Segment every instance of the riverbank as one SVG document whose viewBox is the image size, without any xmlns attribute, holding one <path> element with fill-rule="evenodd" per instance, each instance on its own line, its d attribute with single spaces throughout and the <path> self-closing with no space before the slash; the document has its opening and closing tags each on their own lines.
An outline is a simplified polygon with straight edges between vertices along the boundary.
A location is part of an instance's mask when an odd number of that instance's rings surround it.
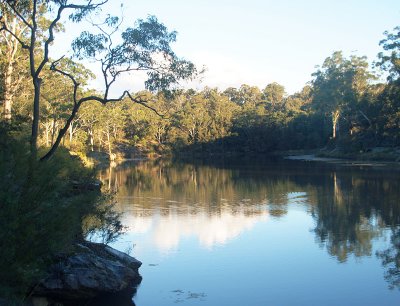
<svg viewBox="0 0 400 306">
<path fill-rule="evenodd" d="M 388 149 L 386 150 L 373 150 L 370 152 L 364 152 L 348 154 L 337 152 L 332 153 L 321 150 L 305 154 L 302 154 L 305 152 L 281 152 L 279 155 L 285 159 L 312 162 L 322 162 L 346 166 L 356 166 L 379 167 L 391 167 L 395 169 L 400 169 L 400 153 L 396 150 Z"/>
<path fill-rule="evenodd" d="M 84 241 L 75 244 L 73 251 L 67 254 L 58 254 L 54 256 L 53 264 L 49 266 L 46 272 L 46 276 L 33 286 L 31 291 L 28 296 L 23 302 L 0 299 L 0 305 L 47 306 L 55 305 L 62 306 L 72 306 L 89 305 L 104 306 L 111 305 L 106 301 L 119 301 L 118 305 L 135 305 L 132 300 L 138 286 L 141 282 L 142 278 L 138 270 L 142 264 L 141 262 L 127 254 L 112 248 L 104 244 Z"/>
<path fill-rule="evenodd" d="M 90 160 L 91 165 L 100 168 L 111 165 L 112 166 L 129 161 L 140 161 L 148 159 L 159 159 L 186 160 L 202 160 L 215 159 L 219 160 L 232 159 L 239 159 L 268 158 L 282 158 L 294 160 L 347 163 L 358 164 L 375 162 L 374 163 L 383 163 L 396 164 L 400 163 L 400 147 L 375 147 L 368 150 L 356 152 L 354 151 L 346 151 L 338 148 L 330 149 L 325 148 L 306 150 L 295 150 L 275 151 L 267 153 L 246 152 L 211 152 L 207 151 L 195 152 L 189 151 L 170 153 L 164 155 L 148 152 L 143 152 L 136 148 L 126 149 L 117 152 L 115 159 L 110 159 L 109 154 L 97 151 L 91 152 L 84 156 L 84 159 Z"/>
<path fill-rule="evenodd" d="M 111 255 L 106 255 L 108 247 L 93 247 L 82 239 L 92 233 L 104 232 L 104 241 L 108 242 L 121 233 L 124 227 L 118 220 L 119 215 L 112 210 L 111 194 L 102 192 L 101 185 L 91 167 L 87 167 L 80 158 L 73 156 L 66 148 L 60 148 L 52 158 L 45 162 L 35 161 L 28 153 L 29 144 L 24 136 L 5 131 L 0 138 L 0 144 L 3 149 L 0 155 L 0 178 L 2 182 L 0 190 L 0 201 L 1 205 L 0 220 L 1 225 L 0 240 L 2 247 L 0 254 L 0 305 L 22 305 L 33 296 L 45 297 L 59 295 L 38 290 L 44 288 L 61 290 L 64 284 L 69 284 L 70 290 L 79 300 L 82 286 L 89 288 L 89 281 L 97 282 L 93 287 L 95 292 L 102 293 L 97 272 L 86 272 L 87 279 L 81 279 L 75 275 L 86 269 L 95 271 L 99 263 L 104 262 L 105 280 L 112 279 L 114 268 L 108 267 L 122 267 L 127 266 L 121 260 L 113 259 Z M 117 279 L 112 293 L 125 289 L 124 285 L 118 286 Z M 51 274 L 54 280 L 50 286 L 44 286 Z M 81 263 L 75 274 L 68 270 Z M 94 261 L 90 266 L 90 261 L 84 262 L 84 258 Z"/>
</svg>

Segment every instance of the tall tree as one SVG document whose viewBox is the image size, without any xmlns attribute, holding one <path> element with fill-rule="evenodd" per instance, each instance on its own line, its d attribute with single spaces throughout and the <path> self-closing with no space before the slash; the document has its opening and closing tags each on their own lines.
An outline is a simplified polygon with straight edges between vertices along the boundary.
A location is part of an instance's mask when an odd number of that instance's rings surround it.
<svg viewBox="0 0 400 306">
<path fill-rule="evenodd" d="M 73 107 L 65 124 L 60 130 L 56 140 L 50 150 L 40 159 L 45 160 L 51 157 L 54 153 L 77 113 L 82 103 L 89 101 L 97 101 L 104 104 L 119 101 L 127 97 L 133 101 L 142 104 L 147 102 L 133 97 L 126 89 L 118 98 L 110 98 L 110 89 L 120 75 L 124 73 L 136 71 L 147 71 L 148 78 L 144 85 L 151 90 L 166 88 L 176 83 L 180 80 L 192 77 L 196 70 L 191 62 L 178 58 L 169 45 L 176 40 L 176 32 L 169 32 L 165 26 L 152 16 L 145 20 L 138 20 L 135 26 L 120 31 L 121 23 L 119 18 L 108 15 L 103 22 L 92 23 L 94 32 L 85 31 L 72 43 L 77 60 L 90 59 L 95 61 L 100 65 L 104 84 L 103 93 L 99 95 L 79 95 L 81 85 L 72 71 L 64 71 L 60 65 L 61 59 L 51 62 L 50 57 L 50 46 L 55 38 L 55 31 L 58 24 L 65 12 L 70 11 L 69 19 L 74 22 L 79 22 L 106 4 L 109 0 L 92 0 L 80 1 L 58 0 L 39 0 L 21 1 L 1 0 L 2 4 L 7 5 L 10 10 L 28 29 L 29 42 L 19 39 L 12 29 L 3 24 L 2 30 L 12 35 L 29 54 L 30 74 L 34 88 L 33 109 L 33 118 L 31 138 L 31 153 L 36 158 L 39 121 L 39 116 L 43 70 L 49 63 L 51 69 L 69 80 L 73 86 L 72 95 Z M 39 29 L 38 20 L 41 10 L 47 10 L 48 26 L 44 29 Z M 113 36 L 120 33 L 120 44 L 114 44 Z M 44 38 L 39 40 L 41 34 Z"/>
<path fill-rule="evenodd" d="M 351 56 L 349 60 L 344 57 L 341 51 L 336 51 L 324 61 L 323 65 L 313 74 L 314 78 L 312 82 L 313 88 L 313 107 L 318 111 L 331 116 L 332 126 L 332 138 L 336 140 L 339 127 L 339 120 L 343 114 L 354 106 L 367 87 L 368 83 L 372 76 L 368 69 L 368 63 L 365 57 Z"/>
<path fill-rule="evenodd" d="M 238 89 L 231 87 L 227 88 L 223 93 L 233 102 L 237 103 L 239 105 L 246 105 L 250 107 L 254 106 L 261 101 L 261 92 L 259 88 L 255 86 L 251 86 L 246 84 L 242 84 L 239 89 Z"/>
<path fill-rule="evenodd" d="M 211 120 L 209 127 L 211 140 L 227 137 L 230 133 L 232 126 L 232 120 L 235 114 L 239 112 L 240 107 L 234 102 L 230 101 L 228 97 L 222 94 L 216 89 L 205 89 L 202 93 L 206 101 L 208 113 Z"/>
<path fill-rule="evenodd" d="M 1 71 L 1 91 L 0 100 L 3 106 L 3 116 L 6 121 L 10 120 L 12 115 L 12 106 L 14 97 L 19 85 L 24 78 L 25 74 L 22 68 L 18 69 L 21 60 L 25 55 L 18 41 L 19 40 L 25 40 L 26 38 L 25 34 L 28 26 L 22 24 L 5 3 L 0 2 L 0 29 L 1 33 L 0 38 L 0 53 L 1 57 L 0 61 Z M 1 29 L 6 29 L 10 29 L 11 32 L 1 31 Z"/>
<path fill-rule="evenodd" d="M 380 52 L 378 56 L 379 61 L 374 64 L 387 74 L 387 80 L 388 82 L 378 94 L 374 97 L 377 103 L 371 104 L 374 106 L 378 106 L 377 124 L 379 129 L 379 133 L 382 143 L 388 145 L 386 144 L 398 145 L 400 142 L 400 102 L 399 98 L 400 94 L 400 26 L 396 26 L 392 32 L 386 31 L 384 32 L 385 38 L 381 40 L 379 44 L 381 45 L 384 51 Z"/>
<path fill-rule="evenodd" d="M 284 86 L 279 84 L 275 82 L 269 84 L 264 88 L 263 93 L 263 98 L 265 101 L 267 107 L 271 107 L 272 109 L 276 109 L 278 106 L 282 106 L 284 98 L 286 94 Z"/>
<path fill-rule="evenodd" d="M 388 81 L 392 82 L 398 80 L 400 76 L 400 26 L 395 27 L 392 33 L 385 31 L 384 34 L 386 37 L 378 43 L 383 47 L 384 51 L 378 54 L 379 61 L 375 64 L 383 70 L 389 73 L 388 77 Z"/>
<path fill-rule="evenodd" d="M 305 113 L 311 102 L 312 90 L 311 86 L 307 85 L 306 84 L 301 91 L 287 97 L 285 100 L 284 108 L 286 112 L 291 113 Z"/>
</svg>

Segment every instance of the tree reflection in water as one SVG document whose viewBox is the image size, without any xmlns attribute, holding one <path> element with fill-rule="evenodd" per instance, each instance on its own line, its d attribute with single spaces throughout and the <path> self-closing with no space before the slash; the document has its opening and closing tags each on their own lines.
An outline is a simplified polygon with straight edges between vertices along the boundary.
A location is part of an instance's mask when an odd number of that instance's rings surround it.
<svg viewBox="0 0 400 306">
<path fill-rule="evenodd" d="M 393 230 L 391 238 L 391 247 L 386 250 L 381 252 L 377 252 L 377 257 L 381 258 L 384 268 L 386 269 L 384 278 L 388 282 L 391 289 L 398 288 L 400 289 L 400 229 L 398 228 Z"/>
<path fill-rule="evenodd" d="M 349 256 L 361 257 L 373 255 L 373 244 L 375 239 L 387 234 L 391 229 L 391 246 L 388 250 L 377 253 L 385 269 L 385 278 L 391 286 L 400 288 L 400 183 L 398 170 L 387 168 L 377 169 L 373 167 L 338 165 L 275 160 L 271 161 L 259 160 L 255 162 L 211 163 L 176 163 L 160 160 L 121 165 L 114 169 L 104 169 L 99 175 L 105 185 L 118 192 L 120 198 L 135 198 L 135 213 L 151 218 L 155 210 L 167 219 L 175 215 L 183 216 L 187 219 L 181 219 L 180 230 L 187 224 L 192 228 L 196 228 L 193 216 L 205 215 L 203 219 L 195 219 L 205 223 L 210 221 L 212 216 L 219 216 L 218 222 L 224 223 L 226 227 L 227 237 L 233 237 L 250 224 L 248 220 L 242 222 L 242 228 L 228 228 L 222 217 L 229 220 L 226 216 L 241 216 L 259 218 L 267 217 L 280 218 L 286 215 L 290 205 L 301 204 L 306 206 L 308 211 L 317 223 L 313 230 L 317 243 L 340 262 L 346 262 Z M 224 238 L 208 238 L 211 244 Z M 234 224 L 241 223 L 236 218 Z M 168 223 L 163 223 L 164 229 Z"/>
</svg>

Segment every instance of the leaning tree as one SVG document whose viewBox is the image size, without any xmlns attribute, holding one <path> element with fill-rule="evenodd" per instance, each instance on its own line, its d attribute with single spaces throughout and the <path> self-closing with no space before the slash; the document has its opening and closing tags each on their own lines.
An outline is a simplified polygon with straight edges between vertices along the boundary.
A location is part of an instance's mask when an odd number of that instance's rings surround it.
<svg viewBox="0 0 400 306">
<path fill-rule="evenodd" d="M 101 10 L 106 7 L 109 0 L 0 0 L 1 4 L 26 28 L 25 39 L 23 39 L 1 18 L 0 30 L 13 37 L 28 54 L 30 77 L 34 87 L 31 137 L 30 141 L 31 154 L 36 159 L 38 146 L 39 113 L 41 101 L 42 75 L 47 67 L 69 80 L 72 84 L 70 97 L 72 104 L 72 109 L 64 125 L 60 130 L 54 144 L 41 160 L 49 159 L 55 152 L 82 104 L 88 101 L 97 101 L 103 104 L 120 101 L 125 98 L 149 108 L 145 100 L 139 96 L 132 95 L 127 88 L 117 97 L 111 97 L 110 91 L 118 78 L 127 73 L 138 72 L 147 72 L 145 87 L 150 90 L 166 89 L 182 80 L 194 77 L 197 72 L 195 66 L 189 61 L 179 58 L 172 49 L 171 45 L 176 39 L 176 32 L 169 30 L 152 15 L 144 20 L 138 19 L 132 27 L 123 28 L 123 19 L 107 14 L 101 22 L 97 21 L 101 15 Z M 79 23 L 84 21 L 90 26 L 74 39 L 72 44 L 73 54 L 70 63 L 91 60 L 99 65 L 103 82 L 102 94 L 96 95 L 91 94 L 85 95 L 81 89 L 82 85 L 76 75 L 74 65 L 69 65 L 66 70 L 62 62 L 66 59 L 66 55 L 51 57 L 50 50 L 63 16 L 67 14 L 71 22 Z M 38 22 L 44 16 L 47 21 L 44 26 Z"/>
</svg>

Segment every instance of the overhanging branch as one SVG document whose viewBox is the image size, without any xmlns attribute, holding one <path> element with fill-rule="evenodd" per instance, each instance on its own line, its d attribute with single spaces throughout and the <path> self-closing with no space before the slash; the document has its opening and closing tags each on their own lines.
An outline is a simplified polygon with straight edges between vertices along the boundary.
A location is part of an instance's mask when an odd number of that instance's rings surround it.
<svg viewBox="0 0 400 306">
<path fill-rule="evenodd" d="M 8 29 L 6 25 L 2 22 L 2 27 L 0 28 L 0 32 L 5 31 L 7 32 L 15 38 L 19 43 L 23 49 L 29 49 L 30 47 L 30 46 L 23 42 L 15 33 Z"/>
</svg>

